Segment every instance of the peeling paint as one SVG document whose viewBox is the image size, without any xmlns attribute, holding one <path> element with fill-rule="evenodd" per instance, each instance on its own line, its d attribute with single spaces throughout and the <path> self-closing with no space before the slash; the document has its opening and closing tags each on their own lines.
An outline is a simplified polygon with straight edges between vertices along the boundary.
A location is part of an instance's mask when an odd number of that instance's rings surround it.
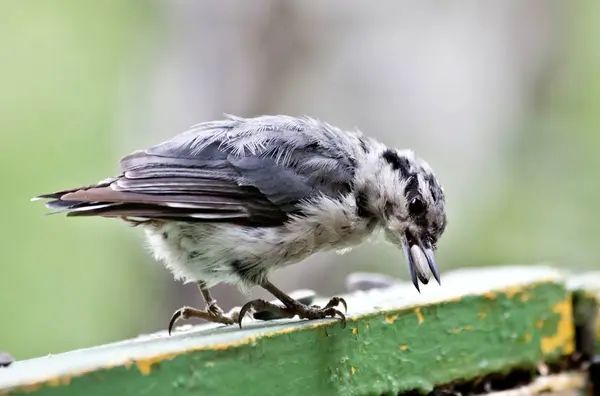
<svg viewBox="0 0 600 396">
<path fill-rule="evenodd" d="M 460 333 L 464 331 L 470 331 L 474 330 L 474 327 L 469 325 L 461 327 L 459 327 L 449 330 L 448 332 L 452 334 L 456 334 Z"/>
<path fill-rule="evenodd" d="M 495 292 L 489 291 L 485 293 L 484 292 L 483 296 L 488 299 L 493 300 L 497 298 L 497 293 Z"/>
<path fill-rule="evenodd" d="M 422 324 L 424 320 L 424 318 L 421 312 L 421 308 L 419 307 L 418 306 L 415 310 L 415 312 L 416 316 L 417 314 L 418 324 Z"/>
<path fill-rule="evenodd" d="M 156 365 L 164 361 L 171 360 L 179 355 L 171 353 L 169 354 L 164 354 L 145 359 L 140 359 L 135 361 L 137 367 L 140 373 L 144 375 L 149 375 L 152 370 L 152 366 Z"/>
<path fill-rule="evenodd" d="M 69 376 L 64 376 L 62 377 L 54 378 L 48 382 L 48 385 L 55 387 L 58 387 L 64 385 L 69 385 L 71 381 L 71 377 Z"/>
<path fill-rule="evenodd" d="M 397 313 L 395 314 L 389 315 L 385 315 L 384 318 L 385 322 L 389 324 L 393 324 L 396 319 L 398 318 L 399 314 Z"/>
<path fill-rule="evenodd" d="M 555 334 L 546 337 L 542 337 L 541 342 L 541 349 L 543 354 L 548 354 L 553 352 L 560 348 L 566 354 L 573 353 L 575 348 L 574 343 L 574 327 L 571 297 L 561 301 L 554 305 L 552 312 L 560 315 Z"/>
<path fill-rule="evenodd" d="M 520 293 L 524 292 L 525 288 L 521 285 L 516 285 L 518 286 L 512 286 L 508 287 L 503 290 L 504 294 L 509 298 L 511 298 L 516 295 Z"/>
<path fill-rule="evenodd" d="M 525 302 L 529 301 L 529 300 L 534 297 L 529 293 L 525 292 L 523 292 L 520 298 L 521 302 Z"/>
<path fill-rule="evenodd" d="M 541 349 L 544 355 L 555 351 L 560 348 L 567 354 L 574 350 L 574 340 L 571 303 L 569 298 L 565 299 L 559 286 L 554 286 L 551 302 L 546 303 L 546 312 L 542 312 L 542 308 L 537 302 L 527 309 L 528 304 L 520 304 L 519 299 L 524 302 L 545 294 L 537 294 L 535 284 L 527 286 L 514 287 L 495 292 L 488 292 L 482 295 L 487 299 L 500 299 L 504 302 L 504 292 L 507 297 L 516 297 L 511 304 L 526 313 L 525 319 L 528 332 L 521 333 L 520 339 L 515 338 L 514 343 L 523 340 L 528 343 L 535 339 L 535 343 L 526 347 L 534 353 L 539 353 L 537 340 L 541 339 Z M 330 328 L 338 325 L 338 321 L 327 321 L 312 324 L 308 323 L 302 327 L 283 328 L 246 337 L 237 341 L 203 346 L 196 346 L 180 350 L 176 352 L 153 356 L 149 358 L 125 361 L 121 362 L 116 361 L 106 362 L 103 366 L 93 368 L 84 372 L 77 372 L 69 373 L 70 377 L 59 377 L 42 380 L 34 384 L 18 386 L 18 390 L 35 391 L 45 386 L 58 386 L 69 385 L 72 378 L 84 375 L 93 372 L 119 367 L 131 368 L 135 364 L 139 372 L 143 375 L 151 375 L 157 364 L 172 360 L 176 357 L 199 351 L 222 351 L 255 344 L 261 339 L 274 338 L 265 344 L 271 344 L 279 342 L 288 342 L 291 337 L 287 337 L 283 340 L 276 341 L 276 336 L 295 333 L 300 333 L 308 329 L 323 328 Z M 422 307 L 408 307 L 389 315 L 383 311 L 385 322 L 381 322 L 381 313 L 374 312 L 368 316 L 359 316 L 353 317 L 364 326 L 361 331 L 371 328 L 368 320 L 378 319 L 373 322 L 373 334 L 377 334 L 386 324 L 393 324 L 397 319 L 400 324 L 410 323 L 414 326 L 414 320 L 410 314 L 411 310 L 416 315 L 419 325 L 424 322 L 424 317 L 421 311 Z M 454 328 L 446 331 L 452 334 L 479 329 L 485 324 L 477 321 L 477 317 L 483 319 L 489 316 L 495 318 L 496 313 L 493 309 L 489 312 L 477 312 L 477 306 L 481 301 L 481 294 L 479 300 L 474 303 L 468 299 L 463 300 L 472 305 L 470 320 L 461 323 L 481 323 L 475 326 L 470 325 L 455 327 L 457 322 L 441 327 L 439 323 L 444 317 L 436 315 L 428 316 L 428 322 L 423 326 L 423 330 L 427 330 L 431 326 L 439 326 L 436 333 L 448 338 L 443 329 Z M 545 337 L 546 334 L 551 333 L 554 329 L 544 328 L 546 324 L 543 320 L 537 320 L 534 325 L 538 330 L 531 326 L 531 318 L 549 318 L 550 305 L 554 314 L 559 316 L 556 328 L 555 334 Z M 404 351 L 409 350 L 409 345 L 398 343 L 410 341 L 402 336 L 387 346 L 386 351 L 397 354 L 398 349 Z M 212 372 L 216 373 L 225 370 L 221 361 L 215 366 L 214 357 L 209 357 L 209 361 L 194 361 L 206 367 L 215 367 Z M 369 368 L 362 364 L 361 375 L 352 381 L 363 377 L 368 378 Z M 348 340 L 348 334 L 357 335 L 360 329 L 353 327 L 350 332 L 346 331 L 342 339 Z M 416 343 L 411 345 L 411 354 L 418 354 L 421 347 Z M 462 336 L 463 338 L 482 337 L 482 331 Z M 180 366 L 187 361 L 178 359 L 166 367 Z M 80 381 L 73 381 L 69 388 L 80 389 L 81 385 Z M 390 333 L 396 335 L 400 331 L 404 331 L 403 326 L 397 326 Z M 350 366 L 350 372 L 353 376 L 357 370 L 356 366 Z M 504 304 L 498 304 L 499 309 L 505 310 Z M 600 336 L 600 322 L 597 329 Z M 104 381 L 109 381 L 111 377 L 107 377 Z M 516 320 L 510 317 L 511 323 Z M 361 350 L 360 354 L 365 355 L 365 352 Z M 353 363 L 360 365 L 359 360 Z M 117 375 L 133 375 L 121 373 Z M 436 364 L 434 360 L 429 364 Z M 346 374 L 348 369 L 346 365 Z"/>
</svg>

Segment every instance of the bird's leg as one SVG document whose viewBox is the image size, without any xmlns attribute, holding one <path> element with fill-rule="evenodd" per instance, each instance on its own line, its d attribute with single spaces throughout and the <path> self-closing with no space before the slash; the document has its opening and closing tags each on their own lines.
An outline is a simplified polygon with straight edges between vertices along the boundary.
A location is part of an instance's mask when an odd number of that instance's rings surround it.
<svg viewBox="0 0 600 396">
<path fill-rule="evenodd" d="M 347 312 L 347 305 L 344 299 L 339 297 L 334 297 L 323 307 L 305 305 L 294 299 L 272 284 L 270 281 L 267 280 L 260 285 L 283 303 L 283 307 L 274 304 L 261 299 L 254 300 L 247 303 L 242 307 L 239 313 L 238 323 L 241 328 L 241 321 L 247 312 L 252 309 L 257 312 L 262 312 L 266 311 L 275 313 L 286 318 L 290 318 L 297 315 L 302 319 L 319 319 L 339 316 L 345 326 L 345 315 L 335 308 L 341 303 Z"/>
<path fill-rule="evenodd" d="M 206 303 L 206 310 L 204 311 L 194 308 L 186 306 L 179 309 L 172 315 L 168 329 L 169 334 L 170 334 L 175 323 L 180 319 L 199 318 L 212 322 L 230 325 L 235 323 L 234 319 L 230 316 L 224 314 L 223 310 L 217 305 L 217 301 L 213 298 L 208 288 L 204 282 L 198 281 L 197 285 Z"/>
</svg>

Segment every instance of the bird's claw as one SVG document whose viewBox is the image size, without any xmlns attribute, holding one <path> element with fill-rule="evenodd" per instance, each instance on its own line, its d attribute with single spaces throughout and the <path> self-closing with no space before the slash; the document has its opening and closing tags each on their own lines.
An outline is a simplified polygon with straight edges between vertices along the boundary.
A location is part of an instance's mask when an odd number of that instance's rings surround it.
<svg viewBox="0 0 600 396">
<path fill-rule="evenodd" d="M 220 307 L 215 304 L 208 305 L 206 312 L 195 308 L 186 306 L 175 311 L 170 320 L 168 328 L 168 334 L 171 335 L 172 330 L 177 321 L 181 319 L 186 320 L 190 318 L 199 318 L 211 322 L 220 323 L 230 325 L 235 323 L 232 318 L 224 314 Z"/>
<path fill-rule="evenodd" d="M 238 324 L 241 329 L 242 318 L 251 310 L 258 312 L 271 312 L 283 318 L 291 318 L 297 315 L 302 319 L 306 319 L 310 320 L 339 317 L 344 328 L 346 325 L 346 318 L 344 314 L 335 308 L 341 303 L 344 307 L 346 313 L 347 311 L 347 303 L 343 298 L 333 297 L 324 307 L 314 306 L 308 306 L 298 303 L 291 307 L 283 307 L 266 301 L 261 299 L 253 300 L 245 304 L 241 309 L 239 313 Z"/>
</svg>

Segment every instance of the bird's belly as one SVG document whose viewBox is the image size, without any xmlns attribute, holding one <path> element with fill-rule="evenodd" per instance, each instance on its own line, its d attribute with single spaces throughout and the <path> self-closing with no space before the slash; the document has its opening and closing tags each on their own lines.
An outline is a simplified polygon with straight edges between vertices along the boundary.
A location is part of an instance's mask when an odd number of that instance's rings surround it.
<svg viewBox="0 0 600 396">
<path fill-rule="evenodd" d="M 312 227 L 305 224 L 300 230 L 292 223 L 285 226 L 269 228 L 262 228 L 239 226 L 227 224 L 181 223 L 171 222 L 158 227 L 146 227 L 146 235 L 156 258 L 162 261 L 177 279 L 183 279 L 187 282 L 203 280 L 209 287 L 219 283 L 246 284 L 258 283 L 267 276 L 271 270 L 299 262 L 319 251 L 346 249 L 361 243 L 371 234 L 373 228 L 366 224 L 350 229 L 339 230 L 335 232 L 316 225 Z"/>
</svg>

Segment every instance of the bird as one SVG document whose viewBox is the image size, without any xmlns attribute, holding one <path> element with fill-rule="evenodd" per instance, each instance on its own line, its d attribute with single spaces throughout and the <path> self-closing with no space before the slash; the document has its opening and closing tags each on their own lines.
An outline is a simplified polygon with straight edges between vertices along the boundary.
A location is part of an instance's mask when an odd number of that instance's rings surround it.
<svg viewBox="0 0 600 396">
<path fill-rule="evenodd" d="M 334 297 L 323 307 L 303 305 L 270 282 L 270 275 L 274 270 L 303 261 L 314 254 L 330 251 L 345 252 L 383 232 L 385 240 L 402 250 L 412 282 L 419 292 L 419 282 L 427 285 L 432 275 L 441 286 L 435 253 L 438 241 L 445 231 L 447 220 L 444 190 L 430 166 L 411 150 L 391 148 L 357 130 L 346 131 L 318 119 L 306 116 L 264 115 L 247 118 L 226 114 L 221 119 L 199 123 L 168 140 L 146 149 L 134 151 L 120 159 L 120 172 L 97 183 L 40 195 L 32 200 L 44 199 L 52 214 L 65 214 L 69 217 L 97 216 L 120 219 L 132 225 L 141 227 L 156 260 L 161 261 L 177 280 L 196 284 L 206 304 L 204 309 L 185 306 L 174 312 L 168 326 L 169 335 L 177 321 L 198 318 L 217 323 L 242 326 L 242 318 L 252 312 L 269 312 L 284 318 L 317 319 L 338 318 L 345 324 L 346 317 L 337 307 L 348 307 L 344 298 Z M 224 313 L 209 290 L 220 283 L 237 285 L 242 291 L 259 285 L 279 300 L 281 305 L 256 298 L 244 304 L 238 312 Z"/>
</svg>

